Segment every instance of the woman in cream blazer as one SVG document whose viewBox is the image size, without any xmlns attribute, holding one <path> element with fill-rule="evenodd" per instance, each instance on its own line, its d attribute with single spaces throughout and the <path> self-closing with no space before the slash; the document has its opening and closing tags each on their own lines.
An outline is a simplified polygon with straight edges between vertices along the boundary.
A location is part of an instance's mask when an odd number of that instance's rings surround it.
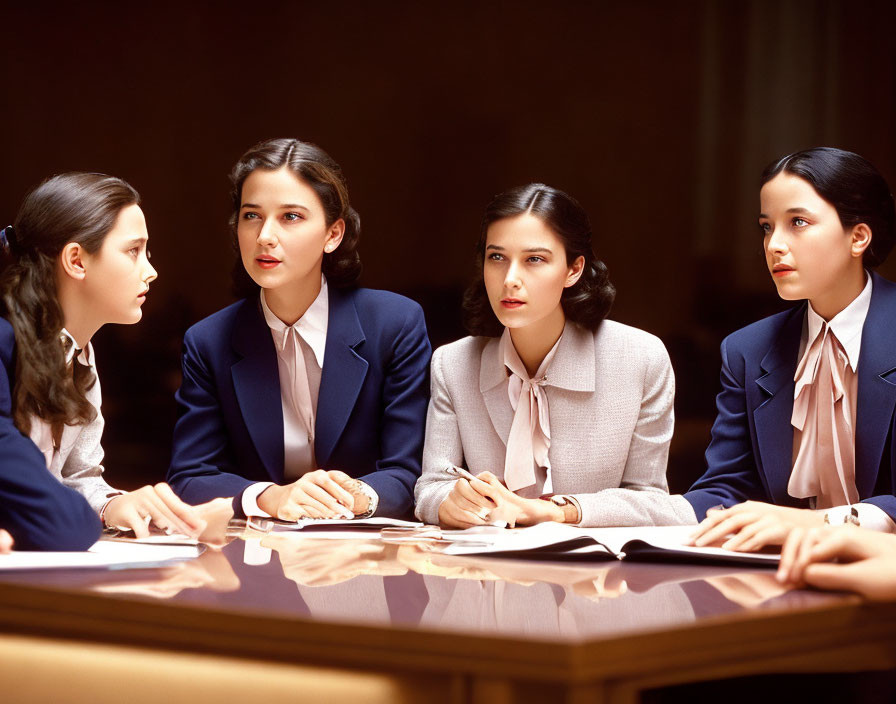
<svg viewBox="0 0 896 704">
<path fill-rule="evenodd" d="M 624 525 L 658 525 L 684 522 L 677 506 L 669 501 L 665 472 L 673 424 L 674 376 L 662 341 L 645 332 L 605 319 L 615 292 L 603 264 L 592 254 L 590 224 L 582 208 L 567 194 L 541 184 L 532 184 L 498 195 L 486 211 L 477 253 L 483 271 L 468 291 L 464 303 L 467 328 L 476 334 L 436 350 L 431 365 L 431 397 L 428 413 L 422 475 L 415 487 L 417 517 L 428 523 L 460 528 L 504 519 L 520 525 L 552 520 L 591 526 Z M 464 467 L 476 479 L 457 478 Z"/>
</svg>

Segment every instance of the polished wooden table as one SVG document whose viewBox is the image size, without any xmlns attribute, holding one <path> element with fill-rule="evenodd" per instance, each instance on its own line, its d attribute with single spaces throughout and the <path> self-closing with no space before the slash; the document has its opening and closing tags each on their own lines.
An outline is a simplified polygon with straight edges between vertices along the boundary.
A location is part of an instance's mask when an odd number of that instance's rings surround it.
<svg viewBox="0 0 896 704">
<path fill-rule="evenodd" d="M 246 533 L 219 549 L 210 549 L 197 559 L 162 569 L 114 571 L 71 570 L 0 574 L 0 670 L 7 701 L 56 701 L 61 687 L 67 701 L 114 702 L 245 701 L 245 697 L 299 701 L 480 702 L 635 702 L 642 690 L 675 684 L 761 673 L 869 670 L 896 667 L 896 605 L 867 605 L 854 596 L 780 588 L 771 570 L 614 562 L 583 565 L 532 563 L 440 555 L 425 544 L 388 544 L 377 539 L 336 541 L 281 534 L 265 536 Z"/>
</svg>

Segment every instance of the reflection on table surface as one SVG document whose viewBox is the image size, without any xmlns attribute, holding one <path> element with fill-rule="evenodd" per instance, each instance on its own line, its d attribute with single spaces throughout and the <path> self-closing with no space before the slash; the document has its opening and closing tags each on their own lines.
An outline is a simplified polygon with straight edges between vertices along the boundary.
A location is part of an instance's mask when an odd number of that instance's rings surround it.
<svg viewBox="0 0 896 704">
<path fill-rule="evenodd" d="M 717 616 L 772 609 L 796 610 L 821 606 L 844 597 L 801 590 L 789 591 L 777 583 L 771 569 L 609 562 L 588 565 L 515 561 L 444 555 L 430 542 L 392 544 L 378 539 L 329 539 L 290 533 L 260 533 L 245 531 L 206 550 L 199 558 L 162 569 L 114 571 L 67 570 L 0 574 L 1 581 L 92 591 L 118 598 L 158 599 L 180 604 L 319 621 L 423 628 L 427 630 L 486 633 L 490 635 L 569 642 L 597 639 L 630 631 L 666 629 Z"/>
</svg>

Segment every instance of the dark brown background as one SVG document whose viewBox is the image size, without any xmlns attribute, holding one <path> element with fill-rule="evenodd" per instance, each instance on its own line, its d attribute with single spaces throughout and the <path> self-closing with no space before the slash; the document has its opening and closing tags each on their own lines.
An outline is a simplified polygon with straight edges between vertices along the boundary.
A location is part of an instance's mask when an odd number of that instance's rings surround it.
<svg viewBox="0 0 896 704">
<path fill-rule="evenodd" d="M 541 180 L 575 194 L 592 216 L 597 254 L 606 262 L 620 293 L 610 317 L 660 335 L 672 355 L 678 382 L 676 435 L 670 467 L 672 489 L 682 490 L 701 472 L 718 383 L 718 345 L 725 334 L 782 306 L 765 271 L 755 224 L 758 176 L 765 163 L 788 152 L 822 144 L 859 151 L 896 184 L 896 12 L 892 3 L 823 1 L 703 2 L 316 3 L 276 2 L 144 4 L 2 3 L 0 219 L 11 221 L 25 192 L 47 175 L 67 170 L 98 170 L 127 178 L 143 195 L 155 264 L 160 271 L 139 326 L 109 326 L 95 340 L 104 387 L 108 478 L 124 488 L 162 478 L 167 465 L 182 333 L 191 323 L 229 303 L 228 170 L 246 148 L 263 137 L 294 136 L 320 144 L 342 165 L 362 221 L 363 284 L 403 292 L 424 304 L 434 346 L 462 336 L 458 310 L 483 207 L 495 193 L 526 181 Z M 881 271 L 893 278 L 892 262 Z"/>
</svg>

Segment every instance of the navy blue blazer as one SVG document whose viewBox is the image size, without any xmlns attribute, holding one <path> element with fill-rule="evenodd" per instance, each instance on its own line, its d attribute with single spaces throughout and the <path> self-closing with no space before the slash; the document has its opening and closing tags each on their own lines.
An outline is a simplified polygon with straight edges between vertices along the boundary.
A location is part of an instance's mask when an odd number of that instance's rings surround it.
<svg viewBox="0 0 896 704">
<path fill-rule="evenodd" d="M 726 507 L 751 499 L 786 506 L 806 506 L 808 502 L 788 496 L 787 488 L 792 468 L 794 378 L 807 303 L 803 303 L 789 310 L 759 321 L 733 333 L 722 342 L 721 391 L 717 397 L 717 414 L 706 456 L 708 470 L 684 496 L 692 505 L 699 521 L 705 518 L 706 510 L 720 504 Z M 894 412 L 896 393 L 896 284 L 874 274 L 871 301 L 862 334 L 858 373 L 856 448 L 856 485 L 861 500 L 876 505 L 896 521 L 896 448 L 894 444 Z"/>
<path fill-rule="evenodd" d="M 47 469 L 44 457 L 35 444 L 15 427 L 12 417 L 12 390 L 14 386 L 15 340 L 13 328 L 7 320 L 0 318 L 0 526 L 11 534 L 15 542 L 14 548 L 22 550 L 52 550 L 56 551 L 87 550 L 99 537 L 101 526 L 98 516 L 78 492 L 62 484 Z"/>
<path fill-rule="evenodd" d="M 413 487 L 421 471 L 421 458 L 428 397 L 428 370 L 431 350 L 421 307 L 409 299 L 389 292 L 366 289 L 336 289 L 330 285 L 327 335 L 315 425 L 315 455 L 319 468 L 338 469 L 369 484 L 379 495 L 377 515 L 397 517 L 411 514 L 413 506 Z M 204 319 L 186 331 L 183 346 L 183 380 L 176 397 L 179 408 L 167 481 L 185 501 L 196 504 L 218 497 L 235 496 L 234 509 L 240 514 L 239 498 L 248 486 L 261 480 L 284 484 L 284 430 L 276 350 L 257 298 L 244 299 Z"/>
</svg>

